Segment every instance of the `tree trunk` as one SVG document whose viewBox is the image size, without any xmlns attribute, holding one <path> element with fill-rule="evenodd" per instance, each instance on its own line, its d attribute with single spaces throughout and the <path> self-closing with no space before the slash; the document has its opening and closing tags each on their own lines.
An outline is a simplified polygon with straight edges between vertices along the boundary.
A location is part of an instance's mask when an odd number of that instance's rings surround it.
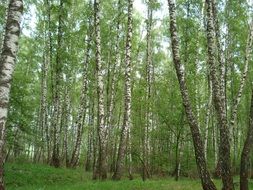
<svg viewBox="0 0 253 190">
<path fill-rule="evenodd" d="M 64 120 L 63 124 L 64 130 L 63 147 L 63 151 L 62 152 L 66 167 L 69 167 L 70 163 L 69 158 L 69 142 L 68 137 L 69 133 L 69 129 L 71 117 L 71 108 L 70 97 L 69 86 L 66 86 L 65 88 L 65 92 L 64 111 Z"/>
<path fill-rule="evenodd" d="M 57 49 L 56 60 L 55 81 L 54 102 L 53 124 L 53 150 L 51 164 L 55 167 L 60 167 L 59 145 L 60 141 L 59 136 L 60 138 L 60 129 L 62 110 L 61 102 L 62 94 L 62 89 L 61 85 L 62 79 L 62 69 L 61 56 L 60 58 L 62 51 L 62 30 L 63 22 L 62 18 L 63 6 L 63 0 L 60 0 L 59 11 L 58 26 Z"/>
<path fill-rule="evenodd" d="M 41 87 L 40 92 L 41 90 L 40 102 L 40 106 L 39 125 L 40 133 L 41 137 L 41 141 L 43 142 L 41 149 L 41 151 L 43 151 L 45 147 L 44 144 L 45 144 L 46 136 L 45 137 L 46 133 L 47 123 L 47 85 L 48 69 L 48 65 L 50 61 L 49 56 L 48 58 L 49 49 L 47 39 L 47 33 L 48 27 L 45 23 L 44 28 L 44 43 L 43 62 L 41 68 Z M 43 153 L 42 153 L 43 155 L 45 154 Z"/>
<path fill-rule="evenodd" d="M 249 32 L 248 36 L 247 41 L 245 52 L 245 59 L 244 63 L 245 63 L 244 69 L 241 75 L 240 83 L 236 98 L 235 99 L 232 108 L 232 110 L 230 122 L 230 127 L 231 129 L 234 128 L 238 113 L 238 109 L 242 94 L 246 81 L 247 76 L 248 72 L 249 62 L 249 58 L 251 50 L 253 39 L 253 20 L 250 25 Z"/>
<path fill-rule="evenodd" d="M 93 118 L 93 108 L 92 108 L 90 109 L 89 110 L 89 121 L 88 128 L 89 126 L 87 141 L 87 156 L 85 162 L 85 171 L 89 171 L 91 170 L 92 154 L 93 149 L 92 142 L 92 134 Z M 91 106 L 93 107 L 92 104 Z"/>
<path fill-rule="evenodd" d="M 0 33 L 0 49 L 2 49 L 2 47 L 4 39 L 4 33 L 5 25 L 5 21 L 7 21 L 7 17 L 8 11 L 7 12 L 8 5 L 7 0 L 2 0 L 2 2 L 0 2 L 0 6 L 3 7 L 4 7 L 4 11 L 3 12 L 0 16 L 3 18 L 0 23 L 1 24 Z"/>
<path fill-rule="evenodd" d="M 133 180 L 132 167 L 132 145 L 131 141 L 132 143 L 131 138 L 131 128 L 129 128 L 127 140 L 127 152 L 128 168 L 128 176 L 129 180 Z"/>
<path fill-rule="evenodd" d="M 153 118 L 151 118 L 151 89 L 152 69 L 152 34 L 151 36 L 152 28 L 152 19 L 153 15 L 152 6 L 153 1 L 149 0 L 147 3 L 148 8 L 147 19 L 147 24 L 146 28 L 147 32 L 146 41 L 146 112 L 145 119 L 146 117 L 146 122 L 143 135 L 144 135 L 143 152 L 143 161 L 144 163 L 143 168 L 143 180 L 146 180 L 146 178 L 150 178 L 150 168 L 149 163 L 150 145 L 150 141 L 149 134 L 151 126 L 151 122 L 149 121 Z"/>
<path fill-rule="evenodd" d="M 240 173 L 240 190 L 249 190 L 248 181 L 249 166 L 249 162 L 250 154 L 252 150 L 253 138 L 253 89 L 252 91 L 251 104 L 249 122 L 247 136 L 244 145 L 243 150 L 241 154 L 241 158 Z"/>
<path fill-rule="evenodd" d="M 210 126 L 209 124 L 210 118 L 210 114 L 212 106 L 212 85 L 210 80 L 208 81 L 209 85 L 208 83 L 209 95 L 208 102 L 206 108 L 207 106 L 207 109 L 205 117 L 205 128 L 204 145 L 205 157 L 207 160 L 207 155 L 208 149 L 207 151 L 208 142 L 209 126 Z"/>
<path fill-rule="evenodd" d="M 4 148 L 5 144 L 6 126 L 7 115 L 8 111 L 9 97 L 10 92 L 12 75 L 14 71 L 16 59 L 18 48 L 18 41 L 20 34 L 20 24 L 23 11 L 23 0 L 10 0 L 8 8 L 8 12 L 5 30 L 4 40 L 0 60 L 0 110 L 1 108 L 0 115 L 0 190 L 5 190 L 3 177 L 4 171 L 4 157 L 5 153 Z"/>
<path fill-rule="evenodd" d="M 87 75 L 88 73 L 87 72 L 90 56 L 91 43 L 92 33 L 91 19 L 89 17 L 89 25 L 88 32 L 87 43 L 85 59 L 83 65 L 83 79 L 81 95 L 80 100 L 80 104 L 79 106 L 77 118 L 75 126 L 77 126 L 77 130 L 76 139 L 73 152 L 72 151 L 72 155 L 70 163 L 71 167 L 76 167 L 77 163 L 78 164 L 80 152 L 80 148 L 82 139 L 83 131 L 83 122 L 85 119 L 85 115 L 87 104 L 86 100 L 87 98 L 87 81 L 88 83 Z"/>
<path fill-rule="evenodd" d="M 45 0 L 45 3 L 47 15 L 47 25 L 46 30 L 47 28 L 46 37 L 48 37 L 44 40 L 48 40 L 47 44 L 46 45 L 47 49 L 46 54 L 46 58 L 44 59 L 48 59 L 46 61 L 47 67 L 51 65 L 52 57 L 52 43 L 51 26 L 51 7 L 49 1 L 50 0 Z M 47 163 L 50 163 L 50 151 L 51 153 L 50 146 L 50 142 L 49 127 L 47 123 L 45 123 L 45 136 L 47 152 Z"/>
<path fill-rule="evenodd" d="M 124 116 L 122 128 L 121 130 L 120 139 L 118 151 L 118 156 L 116 164 L 116 169 L 112 177 L 115 180 L 120 180 L 123 172 L 123 163 L 124 157 L 126 153 L 127 143 L 127 135 L 128 131 L 130 131 L 131 101 L 131 59 L 132 39 L 132 27 L 133 19 L 132 21 L 133 7 L 133 0 L 128 0 L 128 14 L 127 35 L 126 43 L 125 62 L 125 99 L 124 104 L 125 102 L 124 112 Z"/>
<path fill-rule="evenodd" d="M 212 180 L 208 171 L 206 162 L 205 158 L 203 142 L 201 136 L 197 120 L 193 112 L 190 102 L 188 91 L 186 84 L 185 78 L 184 67 L 181 63 L 181 61 L 179 51 L 179 42 L 177 30 L 176 20 L 175 5 L 173 0 L 168 0 L 170 16 L 170 24 L 171 40 L 172 46 L 173 60 L 176 71 L 177 77 L 178 79 L 184 106 L 187 118 L 190 126 L 195 152 L 196 161 L 199 174 L 200 178 L 201 178 L 202 186 L 204 190 L 215 190 L 217 189 L 214 184 Z"/>
<path fill-rule="evenodd" d="M 107 178 L 106 153 L 106 128 L 105 123 L 104 102 L 104 82 L 103 84 L 104 73 L 102 65 L 101 54 L 100 23 L 100 15 L 101 17 L 100 8 L 100 0 L 95 0 L 94 2 L 95 22 L 95 34 L 96 54 L 96 60 L 97 80 L 97 85 L 98 105 L 98 124 L 97 128 L 98 132 L 98 147 L 99 145 L 98 154 L 99 152 L 97 163 L 97 167 L 95 172 L 97 172 L 99 176 L 98 177 L 103 180 Z"/>
<path fill-rule="evenodd" d="M 253 91 L 252 89 L 252 93 L 251 104 L 250 113 L 248 129 L 247 135 L 243 148 L 241 155 L 240 177 L 240 190 L 247 190 L 249 189 L 248 184 L 249 163 L 250 161 L 250 152 L 252 151 L 253 137 Z M 248 40 L 247 48 L 245 57 L 245 61 L 247 61 L 248 62 L 250 51 L 251 53 L 250 48 L 252 44 L 253 28 L 253 23 L 252 21 L 251 29 Z"/>
<path fill-rule="evenodd" d="M 119 79 L 120 69 L 121 58 L 120 45 L 120 29 L 121 21 L 122 7 L 121 0 L 118 0 L 118 5 L 117 3 L 118 9 L 117 22 L 116 29 L 116 33 L 115 52 L 115 61 L 112 67 L 111 87 L 110 92 L 111 92 L 110 96 L 109 103 L 107 118 L 108 135 L 107 140 L 108 138 L 107 150 L 107 154 L 110 155 L 111 165 L 111 167 L 114 162 L 115 163 L 114 145 L 115 143 L 113 136 L 116 129 L 116 119 L 114 111 L 116 107 L 117 83 L 117 79 Z M 115 170 L 111 170 L 112 166 L 110 170 L 110 171 L 114 171 Z"/>
<path fill-rule="evenodd" d="M 220 83 L 217 77 L 217 70 L 215 64 L 215 33 L 214 24 L 213 7 L 215 6 L 213 0 L 206 0 L 207 6 L 207 30 L 208 52 L 208 63 L 210 67 L 210 73 L 212 84 L 213 94 L 214 100 L 214 104 L 218 119 L 218 123 L 220 128 L 220 143 L 219 150 L 221 165 L 221 174 L 223 185 L 223 190 L 234 190 L 233 179 L 231 169 L 230 151 L 229 132 L 227 121 L 226 113 L 225 100 L 225 95 L 222 91 L 220 86 L 224 85 Z"/>
<path fill-rule="evenodd" d="M 183 142 L 176 142 L 180 144 L 176 145 L 178 146 L 177 149 L 176 163 L 175 172 L 175 180 L 178 181 L 180 176 L 181 168 L 181 159 L 182 155 L 183 151 L 182 153 Z M 181 139 L 176 140 L 178 141 Z"/>
</svg>

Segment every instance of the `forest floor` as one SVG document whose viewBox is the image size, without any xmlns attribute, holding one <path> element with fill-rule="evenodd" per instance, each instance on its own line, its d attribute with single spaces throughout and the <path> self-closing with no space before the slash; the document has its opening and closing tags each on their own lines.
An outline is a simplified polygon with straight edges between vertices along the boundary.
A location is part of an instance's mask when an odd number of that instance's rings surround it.
<svg viewBox="0 0 253 190">
<path fill-rule="evenodd" d="M 157 178 L 143 182 L 139 177 L 131 181 L 130 182 L 127 178 L 117 182 L 109 180 L 101 182 L 102 181 L 91 181 L 91 174 L 85 172 L 81 169 L 70 169 L 62 168 L 56 169 L 52 167 L 44 165 L 33 164 L 29 164 L 7 163 L 5 166 L 5 180 L 8 190 L 169 190 L 201 190 L 201 185 L 199 180 L 192 180 L 184 178 L 176 182 L 173 178 L 165 178 L 159 179 Z M 220 181 L 215 181 L 215 182 L 220 190 Z M 250 183 L 252 190 L 253 188 L 253 180 Z"/>
</svg>

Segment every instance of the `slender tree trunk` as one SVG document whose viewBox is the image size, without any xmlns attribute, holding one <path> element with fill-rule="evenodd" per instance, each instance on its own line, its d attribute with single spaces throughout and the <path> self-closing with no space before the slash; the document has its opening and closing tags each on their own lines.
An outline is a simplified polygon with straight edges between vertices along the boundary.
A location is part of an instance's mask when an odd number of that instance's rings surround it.
<svg viewBox="0 0 253 190">
<path fill-rule="evenodd" d="M 125 99 L 124 104 L 125 102 L 124 112 L 124 116 L 122 128 L 121 130 L 120 139 L 118 151 L 118 156 L 116 164 L 116 170 L 115 170 L 112 178 L 115 180 L 120 180 L 123 172 L 123 165 L 124 157 L 126 153 L 127 141 L 127 134 L 129 130 L 130 132 L 131 102 L 131 60 L 132 40 L 132 27 L 133 19 L 132 21 L 133 7 L 133 0 L 128 0 L 128 14 L 127 35 L 126 43 L 125 62 Z"/>
<path fill-rule="evenodd" d="M 5 144 L 6 126 L 7 115 L 8 111 L 9 97 L 10 92 L 12 75 L 14 71 L 16 59 L 18 48 L 18 41 L 20 34 L 20 24 L 23 11 L 23 0 L 10 0 L 8 8 L 8 13 L 5 30 L 5 34 L 4 38 L 3 45 L 1 52 L 0 63 L 0 110 L 1 108 L 0 115 L 0 190 L 5 190 L 3 177 L 4 173 L 4 158 L 5 153 L 4 148 Z"/>
<path fill-rule="evenodd" d="M 208 141 L 209 127 L 210 115 L 212 104 L 212 86 L 211 81 L 207 82 L 209 83 L 209 96 L 207 106 L 206 105 L 207 109 L 205 121 L 205 129 L 204 144 L 205 157 L 207 160 L 207 151 Z"/>
<path fill-rule="evenodd" d="M 243 148 L 241 155 L 240 177 L 240 190 L 247 190 L 249 189 L 248 184 L 249 163 L 250 161 L 250 154 L 252 150 L 253 140 L 253 91 L 252 89 L 252 93 L 251 104 L 250 113 L 248 129 L 246 140 L 245 140 Z M 248 61 L 251 50 L 253 33 L 253 23 L 252 21 L 248 39 L 248 43 L 247 43 L 245 59 L 246 64 L 248 64 L 249 60 Z"/>
<path fill-rule="evenodd" d="M 107 178 L 107 172 L 106 157 L 107 159 L 106 150 L 106 128 L 105 123 L 104 102 L 104 85 L 103 81 L 104 75 L 103 67 L 101 57 L 101 52 L 100 21 L 100 15 L 101 17 L 100 8 L 100 0 L 95 0 L 94 2 L 95 22 L 95 34 L 96 54 L 96 60 L 97 80 L 97 85 L 98 105 L 98 124 L 97 128 L 98 132 L 98 147 L 99 145 L 98 153 L 99 153 L 98 157 L 97 166 L 96 170 L 99 175 L 98 177 L 103 180 Z"/>
<path fill-rule="evenodd" d="M 174 175 L 175 175 L 175 179 L 177 182 L 179 178 L 179 174 L 178 176 L 180 168 L 179 167 L 180 162 L 179 159 L 180 161 L 179 155 L 180 149 L 179 145 L 180 141 L 180 135 L 177 135 L 176 140 L 175 155 L 175 168 L 173 176 Z"/>
<path fill-rule="evenodd" d="M 244 144 L 242 154 L 241 152 L 241 157 L 240 174 L 240 190 L 249 190 L 248 182 L 249 164 L 250 158 L 250 154 L 252 150 L 253 138 L 253 89 L 252 91 L 251 104 L 249 122 L 247 136 Z"/>
<path fill-rule="evenodd" d="M 127 144 L 127 154 L 128 160 L 127 158 L 128 162 L 128 176 L 129 180 L 133 180 L 132 167 L 132 145 L 131 141 L 132 143 L 131 134 L 131 128 L 129 128 L 127 140 L 128 141 Z"/>
<path fill-rule="evenodd" d="M 54 102 L 53 124 L 53 150 L 51 164 L 55 167 L 59 167 L 60 165 L 60 155 L 59 151 L 60 137 L 60 128 L 61 122 L 62 108 L 61 104 L 62 92 L 62 83 L 61 85 L 62 79 L 62 69 L 61 56 L 60 58 L 62 51 L 62 30 L 63 22 L 62 18 L 63 4 L 63 0 L 60 0 L 59 11 L 58 26 L 57 49 L 56 60 L 55 81 Z"/>
<path fill-rule="evenodd" d="M 98 158 L 97 154 L 98 150 L 98 142 L 97 135 L 98 137 L 97 130 L 97 123 L 96 125 L 94 121 L 92 128 L 93 126 L 92 131 L 92 139 L 93 153 L 93 157 L 92 164 L 93 174 L 92 178 L 93 180 L 97 179 L 99 175 L 98 176 L 98 171 L 96 167 L 97 167 L 97 163 L 98 159 L 96 158 Z M 96 112 L 94 110 L 94 116 Z"/>
<path fill-rule="evenodd" d="M 238 130 L 239 130 L 236 126 L 236 122 L 238 114 L 238 110 L 242 95 L 242 93 L 244 89 L 248 73 L 249 67 L 249 57 L 251 50 L 253 38 L 253 22 L 251 22 L 251 25 L 249 29 L 249 32 L 246 45 L 245 54 L 245 59 L 244 64 L 245 62 L 243 73 L 242 71 L 239 88 L 236 95 L 235 99 L 233 101 L 233 106 L 232 104 L 230 123 L 230 129 L 233 133 L 234 154 L 234 162 L 236 162 L 237 158 L 237 153 L 239 149 L 239 147 L 237 150 L 237 145 L 239 146 L 241 145 L 237 142 L 241 139 L 238 138 Z"/>
<path fill-rule="evenodd" d="M 3 16 L 5 16 L 4 21 L 0 24 L 2 24 L 0 32 L 0 49 L 2 49 L 4 39 L 4 35 L 5 23 L 6 25 L 5 21 L 7 21 L 8 11 L 7 12 L 8 5 L 7 0 L 2 0 L 2 3 L 1 1 L 0 6 L 4 7 L 4 9 L 5 9 L 3 14 L 1 16 L 5 15 Z"/>
<path fill-rule="evenodd" d="M 52 48 L 53 50 L 52 43 L 51 26 L 51 6 L 49 2 L 49 0 L 45 0 L 45 4 L 47 15 L 47 26 L 46 39 L 44 40 L 48 40 L 46 47 L 47 51 L 46 52 L 46 56 L 45 60 L 47 65 L 47 67 L 51 65 L 52 57 Z M 50 152 L 51 152 L 50 147 L 50 142 L 49 127 L 47 122 L 46 121 L 44 128 L 45 126 L 45 135 L 47 150 L 47 163 L 50 163 L 50 157 L 51 159 Z M 47 112 L 44 113 L 47 114 Z M 47 85 L 46 83 L 45 85 Z M 47 106 L 47 104 L 45 105 Z M 47 109 L 47 107 L 45 108 Z"/>
<path fill-rule="evenodd" d="M 39 126 L 41 136 L 41 140 L 43 143 L 41 149 L 41 151 L 43 151 L 45 147 L 46 135 L 45 137 L 46 133 L 45 133 L 47 126 L 47 86 L 48 68 L 49 61 L 48 55 L 49 51 L 47 39 L 47 30 L 48 28 L 46 23 L 44 26 L 44 47 L 45 49 L 43 53 L 43 61 L 41 69 L 41 89 L 40 105 Z M 42 153 L 43 155 L 45 154 L 43 153 Z"/>
<path fill-rule="evenodd" d="M 174 0 L 168 0 L 170 16 L 170 23 L 171 41 L 172 45 L 173 61 L 175 66 L 176 72 L 178 79 L 182 96 L 183 102 L 183 103 L 190 127 L 194 145 L 196 161 L 199 174 L 200 178 L 201 178 L 202 186 L 204 190 L 215 190 L 217 189 L 214 184 L 211 178 L 207 168 L 204 151 L 204 147 L 199 128 L 197 120 L 193 112 L 190 102 L 188 91 L 186 84 L 185 78 L 184 67 L 181 63 L 181 61 L 179 51 L 179 42 L 177 30 L 176 19 L 175 7 Z"/>
<path fill-rule="evenodd" d="M 178 181 L 180 176 L 181 165 L 181 161 L 179 160 L 181 160 L 183 139 L 182 135 L 183 137 L 184 123 L 184 110 L 182 110 L 181 118 L 180 119 L 180 123 L 175 132 L 176 147 L 175 148 L 175 169 L 173 175 L 175 176 L 175 180 Z"/>
<path fill-rule="evenodd" d="M 210 67 L 210 73 L 212 84 L 213 94 L 214 100 L 214 104 L 218 119 L 218 123 L 220 128 L 220 141 L 219 152 L 221 164 L 221 174 L 223 185 L 223 190 L 234 190 L 233 179 L 231 170 L 230 147 L 229 134 L 229 130 L 227 122 L 226 112 L 226 108 L 224 103 L 225 99 L 225 94 L 221 90 L 221 85 L 222 85 L 219 81 L 217 77 L 217 70 L 215 64 L 215 37 L 214 18 L 212 9 L 213 9 L 214 4 L 213 0 L 207 0 L 207 30 L 208 52 L 208 63 Z"/>
<path fill-rule="evenodd" d="M 76 167 L 77 163 L 78 164 L 80 152 L 80 148 L 82 139 L 83 131 L 83 122 L 85 118 L 86 113 L 85 115 L 87 104 L 86 100 L 87 98 L 87 70 L 89 62 L 90 56 L 91 43 L 92 33 L 91 21 L 89 17 L 89 25 L 88 32 L 87 43 L 85 59 L 83 65 L 83 81 L 81 95 L 80 99 L 80 103 L 78 111 L 78 114 L 76 122 L 77 130 L 76 139 L 73 152 L 72 153 L 71 162 L 70 160 L 71 167 Z"/>
<path fill-rule="evenodd" d="M 89 121 L 88 125 L 89 129 L 88 131 L 87 148 L 87 155 L 85 163 L 85 171 L 90 171 L 91 169 L 92 158 L 93 158 L 92 154 L 94 150 L 93 144 L 92 143 L 93 137 L 93 133 L 92 129 L 93 131 L 94 119 L 94 106 L 93 102 L 89 102 L 90 106 L 89 104 Z"/>
<path fill-rule="evenodd" d="M 117 3 L 118 9 L 117 22 L 116 29 L 116 33 L 115 52 L 115 61 L 112 67 L 111 87 L 110 91 L 111 91 L 109 102 L 109 105 L 107 117 L 108 135 L 107 153 L 110 155 L 110 160 L 112 160 L 111 164 L 112 163 L 114 162 L 114 146 L 115 142 L 114 141 L 113 134 L 116 129 L 116 120 L 114 115 L 116 103 L 117 87 L 117 82 L 118 76 L 120 72 L 121 55 L 120 54 L 120 27 L 121 21 L 122 7 L 121 0 L 118 0 L 118 5 Z"/>
<path fill-rule="evenodd" d="M 180 139 L 178 139 L 179 143 L 178 141 L 179 145 L 178 143 L 178 149 L 176 154 L 177 154 L 176 166 L 175 171 L 175 180 L 178 181 L 180 176 L 181 168 L 181 162 L 182 152 L 183 154 L 182 150 L 183 142 L 180 142 Z"/>
<path fill-rule="evenodd" d="M 150 169 L 149 163 L 150 145 L 150 141 L 149 134 L 151 126 L 151 122 L 149 121 L 153 118 L 151 118 L 151 89 L 152 69 L 152 33 L 151 35 L 152 29 L 152 19 L 153 15 L 152 6 L 153 1 L 149 0 L 147 3 L 148 9 L 147 19 L 147 23 L 146 30 L 147 28 L 146 45 L 146 94 L 146 116 L 145 114 L 146 120 L 145 128 L 143 135 L 144 135 L 143 152 L 143 164 L 144 162 L 143 169 L 143 180 L 146 180 L 146 178 L 150 178 L 150 173 L 149 169 Z"/>
<path fill-rule="evenodd" d="M 64 108 L 65 106 L 64 113 L 64 121 L 63 125 L 64 127 L 64 131 L 63 148 L 63 156 L 65 163 L 66 167 L 69 167 L 70 162 L 69 159 L 69 142 L 68 138 L 70 123 L 71 110 L 70 101 L 70 93 L 68 87 L 66 87 L 65 92 L 65 103 Z"/>
<path fill-rule="evenodd" d="M 118 129 L 119 130 L 121 123 L 122 117 L 122 113 L 123 112 L 119 111 L 118 116 L 118 117 L 115 129 L 113 135 L 114 133 L 113 143 L 115 143 L 111 146 L 113 146 L 113 152 L 112 150 L 113 157 L 111 165 L 111 171 L 114 172 L 116 170 L 117 158 L 118 142 L 119 138 L 117 134 Z M 121 103 L 119 109 L 120 110 L 123 110 L 121 109 L 122 105 Z"/>
<path fill-rule="evenodd" d="M 245 53 L 245 64 L 243 72 L 241 75 L 240 84 L 237 94 L 236 99 L 234 101 L 231 118 L 230 123 L 230 127 L 233 127 L 235 124 L 236 119 L 238 110 L 238 108 L 241 98 L 243 89 L 244 89 L 245 84 L 247 76 L 249 64 L 249 58 L 251 50 L 253 39 L 253 22 L 252 20 L 251 25 L 249 31 L 246 48 Z"/>
<path fill-rule="evenodd" d="M 225 72 L 226 68 L 224 56 L 224 52 L 222 52 L 222 47 L 220 36 L 220 29 L 219 22 L 217 14 L 218 14 L 217 9 L 217 5 L 218 7 L 216 0 L 212 0 L 212 11 L 213 23 L 215 39 L 215 43 L 217 51 L 217 60 L 219 64 L 220 78 L 220 92 L 222 97 L 226 97 L 225 80 Z M 222 102 L 224 108 L 226 108 L 226 102 L 226 98 L 224 98 L 225 101 Z M 226 112 L 226 109 L 225 110 Z"/>
</svg>

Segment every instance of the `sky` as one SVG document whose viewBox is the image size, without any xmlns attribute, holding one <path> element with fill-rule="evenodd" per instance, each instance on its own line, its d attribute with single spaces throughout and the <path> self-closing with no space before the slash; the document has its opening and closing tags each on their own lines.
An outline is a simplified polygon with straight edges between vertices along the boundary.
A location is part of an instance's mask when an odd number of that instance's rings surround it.
<svg viewBox="0 0 253 190">
<path fill-rule="evenodd" d="M 34 5 L 32 5 L 28 8 L 30 8 L 30 13 L 25 15 L 24 22 L 28 27 L 23 27 L 23 34 L 27 36 L 31 36 L 32 32 L 35 31 L 36 25 L 36 9 Z M 157 11 L 153 12 L 153 16 L 156 20 L 157 19 L 155 27 L 158 28 L 161 26 L 162 22 L 161 22 L 163 18 L 167 15 L 168 15 L 168 9 L 167 0 L 157 0 L 161 5 L 160 9 Z M 145 22 L 144 24 L 145 19 L 147 16 L 147 7 L 145 3 L 144 4 L 145 0 L 134 0 L 134 1 L 133 5 L 135 10 L 143 17 L 143 20 L 142 27 L 145 28 Z M 164 51 L 167 47 L 168 46 L 167 42 L 162 42 L 163 47 Z M 253 0 L 247 0 L 250 6 L 252 7 L 253 5 Z M 145 30 L 142 31 L 144 31 L 142 34 L 142 39 L 145 38 Z"/>
<path fill-rule="evenodd" d="M 36 9 L 34 5 L 32 5 L 28 8 L 30 8 L 29 12 L 30 13 L 25 15 L 23 21 L 24 19 L 25 24 L 28 25 L 28 28 L 24 27 L 23 30 L 23 34 L 27 36 L 30 36 L 33 30 L 34 31 L 36 27 Z M 135 10 L 139 12 L 142 16 L 144 18 L 146 17 L 147 13 L 147 7 L 144 2 L 144 0 L 134 0 L 134 4 L 133 5 Z M 162 3 L 161 10 L 155 12 L 154 15 L 155 18 L 159 18 L 161 19 L 167 14 L 166 11 L 167 5 L 165 0 L 157 0 Z"/>
<path fill-rule="evenodd" d="M 161 5 L 161 6 L 160 10 L 155 12 L 154 16 L 158 18 L 163 18 L 166 14 L 167 16 L 167 10 L 168 12 L 167 5 L 167 0 L 157 0 Z M 144 2 L 144 0 L 134 0 L 134 8 L 145 17 L 147 14 L 147 7 Z"/>
<path fill-rule="evenodd" d="M 144 3 L 143 4 L 143 0 L 134 0 L 134 4 L 133 5 L 136 10 L 138 10 L 138 12 L 139 12 L 144 15 L 145 15 L 146 11 L 146 7 Z"/>
</svg>

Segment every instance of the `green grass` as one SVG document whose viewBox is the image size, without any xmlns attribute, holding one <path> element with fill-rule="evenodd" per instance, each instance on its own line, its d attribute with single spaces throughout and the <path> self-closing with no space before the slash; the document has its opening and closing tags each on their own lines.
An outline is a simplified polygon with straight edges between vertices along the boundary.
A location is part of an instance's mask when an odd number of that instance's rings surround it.
<svg viewBox="0 0 253 190">
<path fill-rule="evenodd" d="M 68 169 L 62 168 L 56 169 L 52 167 L 44 165 L 9 163 L 5 164 L 5 179 L 7 187 L 7 190 L 201 190 L 201 185 L 199 180 L 182 179 L 177 182 L 174 179 L 170 178 L 155 179 L 144 182 L 138 177 L 134 180 L 130 181 L 127 178 L 117 182 L 109 180 L 101 182 L 102 181 L 91 181 L 91 173 L 86 173 L 81 169 Z M 220 181 L 215 181 L 219 188 L 220 190 Z M 251 188 L 253 188 L 252 181 L 251 183 Z"/>
</svg>

